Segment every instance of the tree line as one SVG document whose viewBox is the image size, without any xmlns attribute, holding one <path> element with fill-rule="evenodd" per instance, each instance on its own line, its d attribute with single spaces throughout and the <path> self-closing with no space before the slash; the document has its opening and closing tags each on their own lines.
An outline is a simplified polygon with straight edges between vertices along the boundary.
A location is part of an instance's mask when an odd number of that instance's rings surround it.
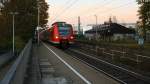
<svg viewBox="0 0 150 84">
<path fill-rule="evenodd" d="M 137 0 L 137 1 L 140 6 L 138 11 L 139 13 L 139 21 L 137 23 L 141 31 L 141 35 L 146 41 L 146 33 L 149 32 L 150 32 L 150 0 Z"/>
<path fill-rule="evenodd" d="M 19 14 L 15 15 L 15 44 L 17 48 L 21 48 L 33 35 L 36 28 L 38 24 L 37 20 L 38 14 L 38 8 L 39 6 L 40 14 L 40 26 L 44 27 L 47 22 L 48 22 L 47 17 L 48 19 L 48 14 L 47 9 L 48 11 L 48 5 L 45 1 L 45 0 L 12 0 L 0 0 L 0 48 L 10 49 L 10 48 L 12 44 L 12 25 L 13 27 L 12 19 L 13 21 L 11 12 L 16 12 Z"/>
</svg>

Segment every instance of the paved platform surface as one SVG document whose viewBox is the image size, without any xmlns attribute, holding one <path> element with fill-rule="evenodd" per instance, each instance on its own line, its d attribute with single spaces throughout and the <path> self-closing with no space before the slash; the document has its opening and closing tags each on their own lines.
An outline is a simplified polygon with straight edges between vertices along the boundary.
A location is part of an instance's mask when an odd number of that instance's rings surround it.
<svg viewBox="0 0 150 84">
<path fill-rule="evenodd" d="M 85 64 L 80 61 L 79 61 L 75 59 L 71 56 L 67 54 L 62 50 L 52 46 L 48 44 L 42 43 L 37 47 L 33 46 L 34 50 L 32 55 L 36 56 L 38 57 L 39 65 L 41 76 L 41 84 L 119 84 L 118 82 L 105 75 L 104 74 L 99 72 Z M 36 74 L 33 75 L 37 76 Z M 36 80 L 38 79 L 37 77 Z M 34 84 L 33 82 L 32 84 Z"/>
</svg>

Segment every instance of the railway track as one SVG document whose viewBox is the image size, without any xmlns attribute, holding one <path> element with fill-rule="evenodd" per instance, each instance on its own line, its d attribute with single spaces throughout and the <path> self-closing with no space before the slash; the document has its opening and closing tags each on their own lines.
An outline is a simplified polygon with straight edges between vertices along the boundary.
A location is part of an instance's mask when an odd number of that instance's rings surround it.
<svg viewBox="0 0 150 84">
<path fill-rule="evenodd" d="M 146 78 L 139 74 L 126 69 L 112 64 L 110 63 L 97 58 L 94 56 L 86 54 L 82 52 L 80 51 L 82 50 L 78 50 L 76 49 L 71 48 L 65 51 L 65 52 L 69 54 L 74 57 L 74 58 L 79 60 L 85 63 L 91 67 L 94 68 L 99 71 L 102 72 L 107 75 L 116 80 L 122 84 L 150 84 L 150 83 L 149 79 Z"/>
</svg>

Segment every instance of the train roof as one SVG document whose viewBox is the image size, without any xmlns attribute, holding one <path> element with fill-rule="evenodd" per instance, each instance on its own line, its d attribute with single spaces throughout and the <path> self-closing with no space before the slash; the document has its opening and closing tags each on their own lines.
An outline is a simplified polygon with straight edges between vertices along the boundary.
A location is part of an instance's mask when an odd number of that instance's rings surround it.
<svg viewBox="0 0 150 84">
<path fill-rule="evenodd" d="M 72 25 L 70 24 L 65 24 L 69 27 L 72 27 Z"/>
<path fill-rule="evenodd" d="M 52 24 L 52 26 L 56 24 L 58 24 L 60 26 L 65 26 L 72 27 L 72 25 L 65 22 L 56 22 Z"/>
<path fill-rule="evenodd" d="M 66 24 L 66 22 L 56 22 L 51 25 L 58 24 Z"/>
</svg>

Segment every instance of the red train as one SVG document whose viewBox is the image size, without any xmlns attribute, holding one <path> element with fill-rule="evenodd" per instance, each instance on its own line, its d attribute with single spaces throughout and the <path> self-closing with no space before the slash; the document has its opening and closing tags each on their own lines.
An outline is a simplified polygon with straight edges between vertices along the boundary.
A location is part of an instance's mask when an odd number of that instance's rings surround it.
<svg viewBox="0 0 150 84">
<path fill-rule="evenodd" d="M 71 24 L 67 24 L 66 22 L 57 22 L 53 23 L 51 28 L 45 30 L 40 32 L 40 38 L 41 40 L 50 42 L 50 43 L 58 45 L 62 47 L 66 47 L 70 44 L 73 44 L 74 42 L 74 38 L 73 29 Z"/>
</svg>

